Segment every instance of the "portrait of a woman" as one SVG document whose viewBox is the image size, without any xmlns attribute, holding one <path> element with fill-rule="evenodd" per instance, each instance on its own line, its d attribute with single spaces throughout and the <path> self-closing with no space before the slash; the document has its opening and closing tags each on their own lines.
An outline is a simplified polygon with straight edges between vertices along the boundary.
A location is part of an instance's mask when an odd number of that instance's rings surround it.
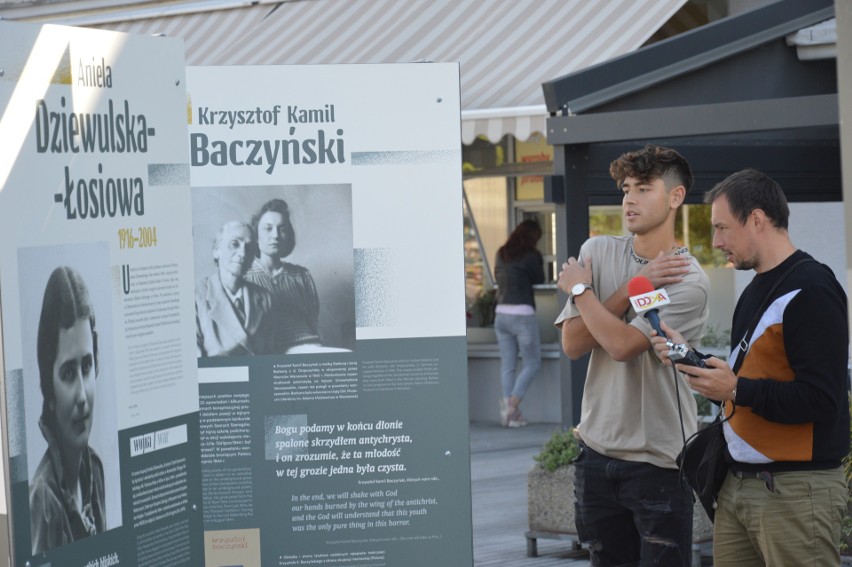
<svg viewBox="0 0 852 567">
<path fill-rule="evenodd" d="M 281 319 L 278 329 L 286 352 L 298 352 L 321 346 L 322 342 L 319 330 L 320 303 L 313 277 L 307 268 L 284 260 L 296 247 L 296 235 L 291 222 L 288 204 L 282 199 L 275 198 L 265 202 L 254 216 L 251 223 L 257 239 L 257 256 L 245 277 L 246 280 L 267 290 L 273 296 L 273 306 Z"/>
<path fill-rule="evenodd" d="M 37 357 L 42 403 L 42 409 L 39 426 L 48 446 L 31 480 L 29 493 L 31 522 L 32 553 L 36 555 L 48 550 L 105 531 L 106 525 L 103 462 L 89 444 L 93 418 L 96 380 L 98 375 L 98 339 L 93 309 L 86 284 L 75 270 L 69 267 L 59 267 L 52 271 L 45 288 L 37 335 Z"/>
</svg>

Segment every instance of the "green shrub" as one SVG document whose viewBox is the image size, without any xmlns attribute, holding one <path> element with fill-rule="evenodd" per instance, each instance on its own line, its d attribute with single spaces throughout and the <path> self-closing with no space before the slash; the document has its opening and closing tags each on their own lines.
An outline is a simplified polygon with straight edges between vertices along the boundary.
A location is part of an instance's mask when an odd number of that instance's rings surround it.
<svg viewBox="0 0 852 567">
<path fill-rule="evenodd" d="M 563 431 L 555 431 L 550 438 L 545 444 L 542 450 L 539 454 L 534 456 L 534 460 L 551 473 L 560 467 L 568 465 L 572 463 L 579 453 L 579 447 L 571 429 Z"/>
<path fill-rule="evenodd" d="M 696 401 L 697 407 L 697 416 L 708 416 L 715 415 L 715 411 L 718 409 L 705 397 L 700 395 L 701 394 L 693 393 L 694 397 Z"/>
<path fill-rule="evenodd" d="M 705 330 L 699 345 L 703 347 L 720 348 L 730 348 L 731 329 L 720 330 L 713 325 L 708 325 Z"/>
<path fill-rule="evenodd" d="M 495 311 L 497 303 L 496 289 L 490 289 L 481 291 L 474 302 L 472 308 L 473 314 L 476 316 L 481 327 L 488 327 L 493 326 L 495 317 Z"/>
</svg>

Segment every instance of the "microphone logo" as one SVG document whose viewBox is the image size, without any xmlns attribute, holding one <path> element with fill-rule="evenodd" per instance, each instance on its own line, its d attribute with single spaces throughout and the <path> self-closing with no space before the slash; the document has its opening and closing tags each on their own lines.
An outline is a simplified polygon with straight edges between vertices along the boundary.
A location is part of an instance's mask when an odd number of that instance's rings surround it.
<svg viewBox="0 0 852 567">
<path fill-rule="evenodd" d="M 671 303 L 664 289 L 650 291 L 636 296 L 630 296 L 630 301 L 633 308 L 637 315 L 652 309 L 657 309 L 663 306 Z"/>
</svg>

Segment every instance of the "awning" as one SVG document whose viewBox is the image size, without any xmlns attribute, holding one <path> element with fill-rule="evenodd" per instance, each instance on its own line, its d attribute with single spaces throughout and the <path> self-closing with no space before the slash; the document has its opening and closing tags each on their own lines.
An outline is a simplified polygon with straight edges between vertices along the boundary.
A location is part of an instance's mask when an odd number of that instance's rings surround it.
<svg viewBox="0 0 852 567">
<path fill-rule="evenodd" d="M 422 61 L 461 62 L 462 141 L 469 144 L 480 134 L 495 142 L 508 132 L 526 140 L 534 132 L 544 132 L 546 115 L 541 83 L 632 51 L 644 44 L 687 0 L 298 0 L 278 3 L 262 3 L 215 10 L 196 2 L 194 13 L 176 14 L 174 2 L 154 17 L 156 10 L 139 8 L 87 16 L 89 21 L 77 19 L 71 23 L 139 34 L 161 34 L 185 39 L 187 65 L 237 65 L 383 63 Z"/>
</svg>

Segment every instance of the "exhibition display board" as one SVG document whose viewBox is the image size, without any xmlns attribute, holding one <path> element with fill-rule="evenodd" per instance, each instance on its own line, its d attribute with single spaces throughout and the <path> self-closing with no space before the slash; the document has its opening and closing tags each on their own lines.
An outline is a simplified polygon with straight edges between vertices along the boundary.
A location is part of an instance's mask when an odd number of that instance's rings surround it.
<svg viewBox="0 0 852 567">
<path fill-rule="evenodd" d="M 22 566 L 197 565 L 203 563 L 202 502 L 196 357 L 192 337 L 194 320 L 191 203 L 183 45 L 180 41 L 68 27 L 0 22 L 0 290 L 5 446 L 13 564 Z"/>
<path fill-rule="evenodd" d="M 385 65 L 238 67 L 188 67 L 187 78 L 195 266 L 206 565 L 388 565 L 423 566 L 472 564 L 469 451 L 463 278 L 458 64 L 401 64 Z M 244 334 L 232 312 L 221 313 L 223 290 L 240 273 L 257 317 Z M 229 234 L 234 255 L 225 250 Z M 227 269 L 222 258 L 236 258 Z M 254 250 L 247 261 L 241 249 Z"/>
<path fill-rule="evenodd" d="M 185 68 L 181 41 L 59 26 L 0 22 L 0 356 L 5 477 L 13 565 L 65 567 L 152 566 L 419 566 L 472 564 L 470 481 L 463 273 L 459 65 L 427 64 Z"/>
</svg>

